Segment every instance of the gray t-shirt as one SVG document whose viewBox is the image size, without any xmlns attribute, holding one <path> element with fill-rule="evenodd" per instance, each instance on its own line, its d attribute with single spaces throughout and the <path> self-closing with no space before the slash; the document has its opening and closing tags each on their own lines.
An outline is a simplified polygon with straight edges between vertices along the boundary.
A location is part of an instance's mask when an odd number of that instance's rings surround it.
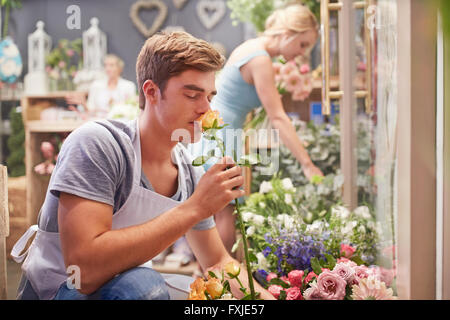
<svg viewBox="0 0 450 320">
<path fill-rule="evenodd" d="M 136 137 L 135 126 L 135 121 L 126 122 L 110 120 L 104 120 L 87 123 L 70 134 L 65 141 L 58 156 L 58 161 L 51 177 L 45 201 L 40 212 L 39 227 L 45 231 L 54 232 L 58 231 L 57 215 L 60 192 L 69 193 L 84 198 L 108 204 L 113 207 L 113 213 L 117 212 L 125 202 L 131 191 L 133 181 L 134 157 L 133 141 Z M 178 177 L 178 190 L 171 198 L 178 201 L 184 201 L 190 197 L 194 191 L 196 184 L 205 171 L 200 167 L 194 167 L 187 161 L 182 161 Z M 197 230 L 209 229 L 215 226 L 214 219 L 211 217 L 192 227 Z M 179 144 L 173 150 L 178 153 L 181 159 L 187 159 L 192 158 L 186 148 Z M 152 189 L 151 184 L 142 171 L 141 176 L 141 186 Z"/>
<path fill-rule="evenodd" d="M 132 188 L 135 160 L 134 151 L 132 143 L 136 137 L 136 120 L 127 122 L 112 120 L 91 121 L 72 132 L 66 139 L 61 148 L 55 168 L 52 174 L 44 203 L 39 213 L 38 224 L 41 229 L 50 232 L 58 232 L 58 221 L 57 216 L 60 192 L 69 193 L 83 198 L 108 204 L 113 207 L 113 214 L 119 210 L 128 198 Z M 179 143 L 173 150 L 172 156 L 174 159 L 174 152 L 178 153 L 179 158 L 186 160 L 181 162 L 182 168 L 178 167 L 178 190 L 171 198 L 178 201 L 184 201 L 191 196 L 199 179 L 204 173 L 203 168 L 191 166 L 192 157 L 185 147 Z M 27 299 L 37 299 L 37 295 L 24 275 L 18 290 L 18 298 Z M 215 227 L 214 217 L 211 217 L 201 221 L 192 228 L 196 230 L 206 230 Z M 150 182 L 141 171 L 141 185 L 146 188 L 152 189 Z"/>
</svg>

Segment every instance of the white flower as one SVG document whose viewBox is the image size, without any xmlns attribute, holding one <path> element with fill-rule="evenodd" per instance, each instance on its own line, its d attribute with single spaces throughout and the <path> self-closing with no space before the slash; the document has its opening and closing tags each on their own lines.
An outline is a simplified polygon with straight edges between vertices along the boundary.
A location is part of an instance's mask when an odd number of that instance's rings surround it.
<svg viewBox="0 0 450 320">
<path fill-rule="evenodd" d="M 264 224 L 265 218 L 264 216 L 255 214 L 252 219 L 254 223 L 256 226 L 260 226 Z"/>
<path fill-rule="evenodd" d="M 267 260 L 262 252 L 260 252 L 256 254 L 256 258 L 258 259 L 258 265 L 259 269 L 268 270 L 270 267 L 267 261 Z"/>
<path fill-rule="evenodd" d="M 295 221 L 292 217 L 287 214 L 284 213 L 279 215 L 278 214 L 277 218 L 284 226 L 288 230 L 293 228 L 294 226 L 294 221 Z"/>
<path fill-rule="evenodd" d="M 285 199 L 284 199 L 286 204 L 290 205 L 291 203 L 292 205 L 292 198 L 291 194 L 285 194 Z"/>
<path fill-rule="evenodd" d="M 243 212 L 242 214 L 242 218 L 244 222 L 248 222 L 252 219 L 254 214 L 251 212 L 245 211 L 247 212 Z"/>
<path fill-rule="evenodd" d="M 266 204 L 265 203 L 261 201 L 260 203 L 259 201 L 259 206 L 263 209 L 267 208 L 266 207 Z"/>
<path fill-rule="evenodd" d="M 310 232 L 317 233 L 321 233 L 323 229 L 324 225 L 323 221 L 317 220 L 315 220 L 312 224 L 307 226 L 307 231 Z"/>
<path fill-rule="evenodd" d="M 295 190 L 295 187 L 294 187 L 292 182 L 290 178 L 284 178 L 282 181 L 282 186 L 285 190 L 289 191 L 291 190 Z"/>
<path fill-rule="evenodd" d="M 224 293 L 226 294 L 223 294 L 221 298 L 217 300 L 235 300 L 237 299 L 233 297 L 232 294 L 228 293 Z"/>
<path fill-rule="evenodd" d="M 255 226 L 251 226 L 247 228 L 246 233 L 249 237 L 250 236 L 254 235 L 256 228 L 255 230 Z"/>
<path fill-rule="evenodd" d="M 365 234 L 366 232 L 366 228 L 362 225 L 358 227 L 358 232 L 362 234 Z"/>
<path fill-rule="evenodd" d="M 356 208 L 354 211 L 355 214 L 360 217 L 366 219 L 370 219 L 372 217 L 370 213 L 369 208 L 366 206 L 363 206 Z"/>
<path fill-rule="evenodd" d="M 263 181 L 260 186 L 259 193 L 260 193 L 264 194 L 269 192 L 273 190 L 273 188 L 271 182 L 265 181 Z"/>
<path fill-rule="evenodd" d="M 335 215 L 337 218 L 344 219 L 348 218 L 349 214 L 350 216 L 350 211 L 346 208 L 342 206 L 337 206 L 332 208 L 332 215 Z"/>
<path fill-rule="evenodd" d="M 351 236 L 353 233 L 353 229 L 356 227 L 357 223 L 356 221 L 350 221 L 346 223 L 346 225 L 342 228 L 342 232 L 344 235 Z"/>
</svg>

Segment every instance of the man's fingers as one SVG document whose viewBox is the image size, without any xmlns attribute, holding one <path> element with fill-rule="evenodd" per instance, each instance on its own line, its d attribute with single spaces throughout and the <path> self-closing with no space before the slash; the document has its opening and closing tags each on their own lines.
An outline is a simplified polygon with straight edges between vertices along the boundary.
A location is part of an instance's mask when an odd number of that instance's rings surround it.
<svg viewBox="0 0 450 320">
<path fill-rule="evenodd" d="M 233 178 L 237 176 L 241 176 L 242 174 L 242 170 L 239 166 L 235 166 L 231 168 L 220 173 L 221 176 L 226 180 Z"/>
<path fill-rule="evenodd" d="M 236 165 L 232 158 L 227 156 L 220 159 L 215 165 L 210 168 L 210 170 L 214 170 L 212 171 L 217 172 L 223 171 L 228 168 L 232 168 L 232 167 L 236 166 Z"/>
<path fill-rule="evenodd" d="M 226 189 L 233 189 L 242 186 L 244 182 L 244 178 L 241 176 L 237 176 L 233 178 L 227 181 L 226 181 L 224 185 L 225 185 Z"/>
</svg>

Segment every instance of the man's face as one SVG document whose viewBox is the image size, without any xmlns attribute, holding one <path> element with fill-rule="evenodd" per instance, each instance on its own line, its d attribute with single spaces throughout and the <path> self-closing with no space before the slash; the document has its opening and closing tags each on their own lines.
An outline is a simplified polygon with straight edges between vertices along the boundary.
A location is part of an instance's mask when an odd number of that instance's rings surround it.
<svg viewBox="0 0 450 320">
<path fill-rule="evenodd" d="M 172 141 L 180 141 L 179 136 L 184 136 L 183 142 L 190 143 L 200 140 L 199 128 L 195 120 L 210 109 L 210 102 L 216 93 L 215 84 L 215 72 L 204 72 L 191 69 L 169 79 L 167 83 L 161 99 L 158 114 L 162 125 L 172 136 Z M 190 137 L 186 137 L 188 132 Z"/>
</svg>

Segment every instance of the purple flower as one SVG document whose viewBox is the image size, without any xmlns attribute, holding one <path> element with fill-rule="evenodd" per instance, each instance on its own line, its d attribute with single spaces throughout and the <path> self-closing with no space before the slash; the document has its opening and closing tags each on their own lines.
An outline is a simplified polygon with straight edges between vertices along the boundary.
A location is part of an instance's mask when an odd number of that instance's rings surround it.
<svg viewBox="0 0 450 320">
<path fill-rule="evenodd" d="M 262 252 L 264 256 L 265 257 L 267 257 L 271 252 L 272 254 L 272 250 L 268 245 Z"/>
</svg>

